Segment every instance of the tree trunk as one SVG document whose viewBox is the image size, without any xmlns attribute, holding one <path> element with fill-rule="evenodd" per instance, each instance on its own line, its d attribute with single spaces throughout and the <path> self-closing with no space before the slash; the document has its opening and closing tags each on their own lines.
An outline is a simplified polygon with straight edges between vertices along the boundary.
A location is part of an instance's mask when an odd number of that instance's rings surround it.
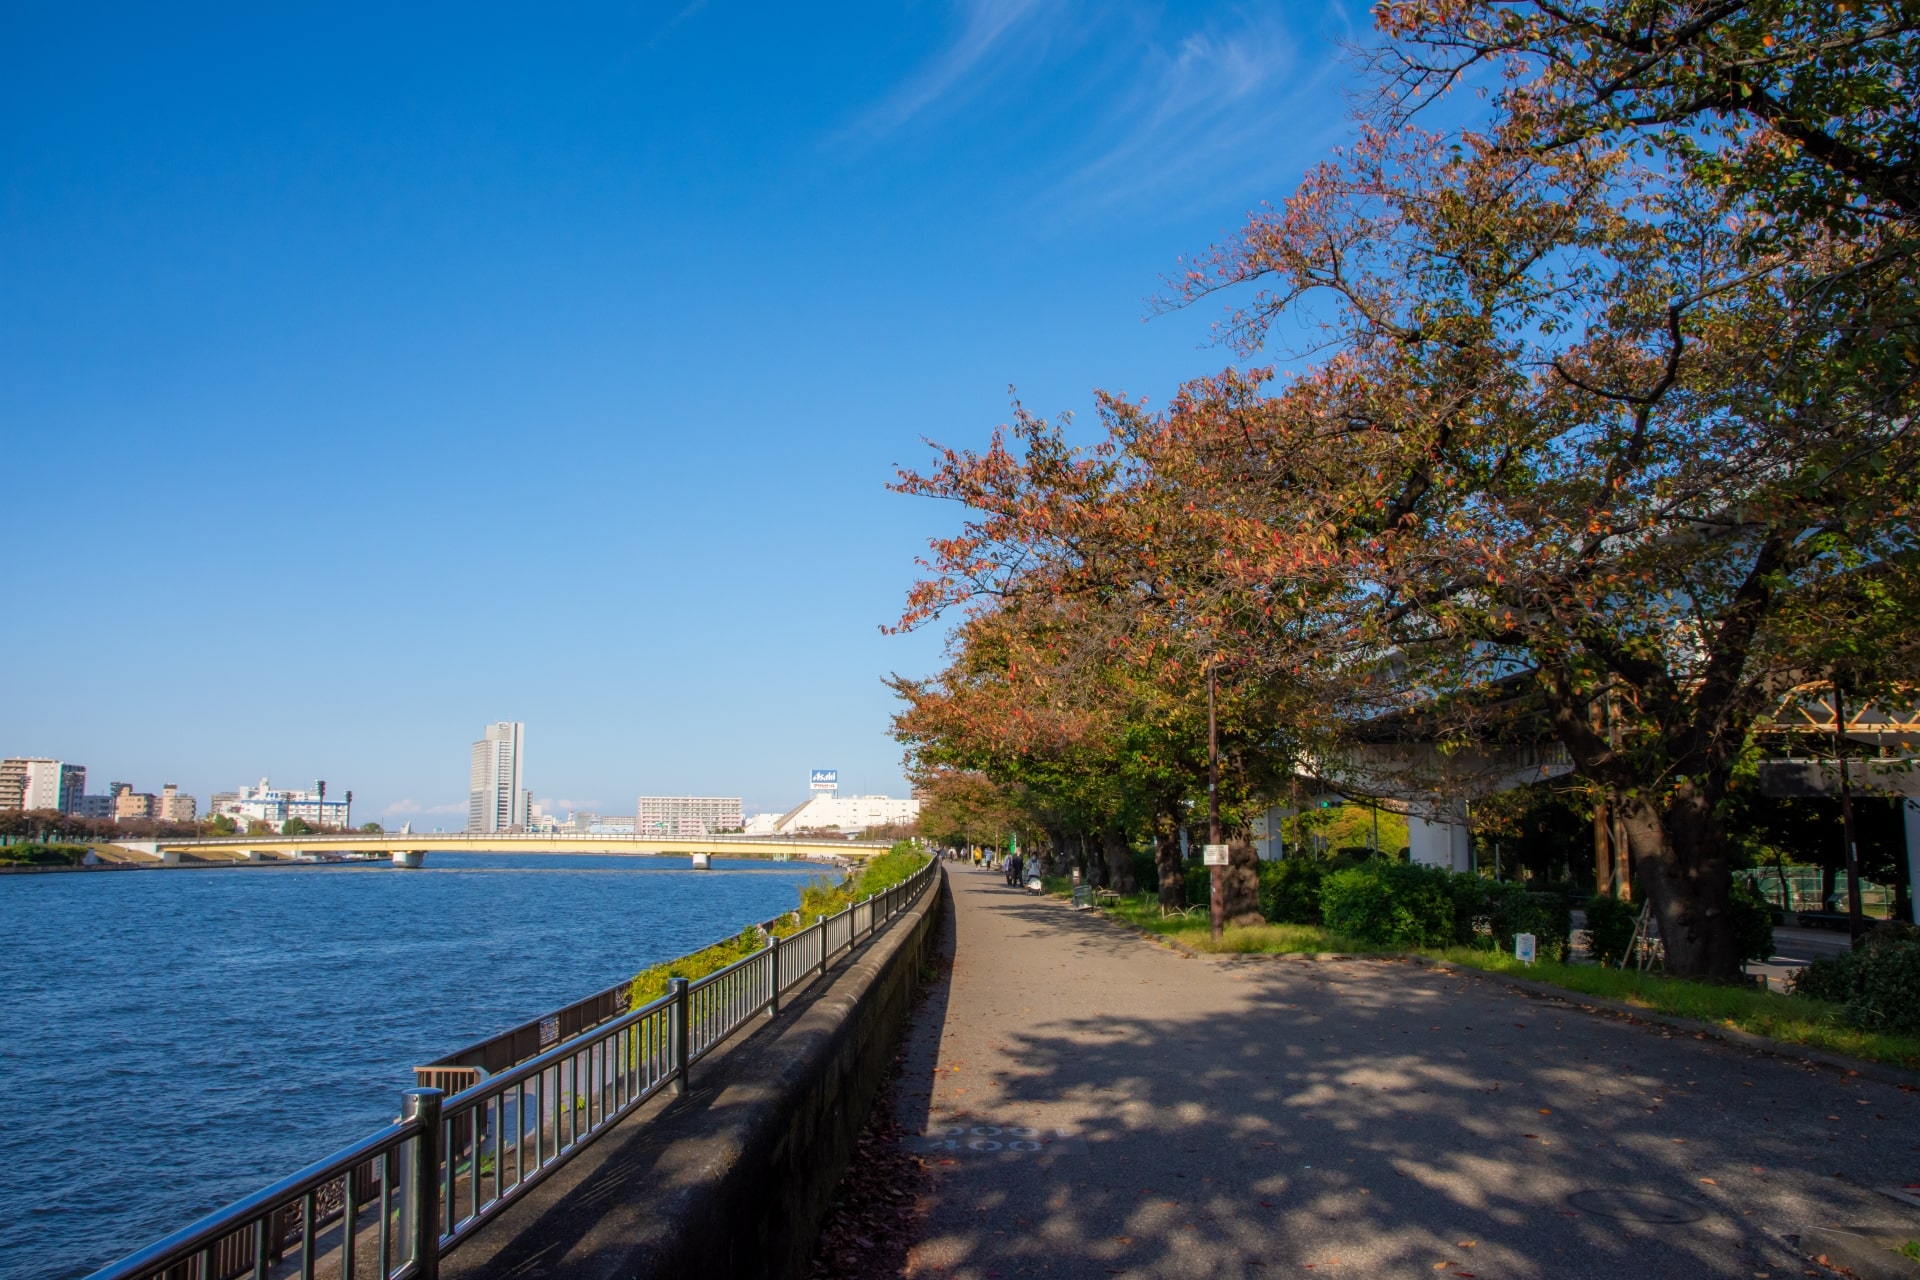
<svg viewBox="0 0 1920 1280">
<path fill-rule="evenodd" d="M 1158 880 L 1158 903 L 1165 910 L 1177 910 L 1185 906 L 1184 883 L 1184 867 L 1181 855 L 1178 830 L 1174 822 L 1168 822 L 1155 831 L 1155 857 Z"/>
<path fill-rule="evenodd" d="M 1259 905 L 1258 862 L 1257 852 L 1246 829 L 1237 829 L 1229 833 L 1229 864 L 1225 870 L 1223 890 L 1223 914 L 1227 924 L 1239 926 L 1259 925 L 1266 922 Z"/>
<path fill-rule="evenodd" d="M 1741 964 L 1735 949 L 1731 915 L 1731 872 L 1727 857 L 1724 827 L 1709 800 L 1692 783 L 1679 784 L 1663 814 L 1637 794 L 1623 793 L 1616 807 L 1639 875 L 1658 924 L 1665 951 L 1667 972 L 1675 976 L 1726 982 L 1739 981 Z"/>
<path fill-rule="evenodd" d="M 1102 843 L 1106 867 L 1106 888 L 1122 894 L 1137 893 L 1138 885 L 1132 869 L 1130 844 L 1125 833 L 1117 828 L 1109 828 L 1102 833 Z"/>
</svg>

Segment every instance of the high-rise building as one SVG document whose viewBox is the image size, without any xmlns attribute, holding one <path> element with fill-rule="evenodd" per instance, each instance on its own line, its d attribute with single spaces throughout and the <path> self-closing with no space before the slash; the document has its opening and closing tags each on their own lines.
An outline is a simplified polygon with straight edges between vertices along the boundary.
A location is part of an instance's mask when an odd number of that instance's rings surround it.
<svg viewBox="0 0 1920 1280">
<path fill-rule="evenodd" d="M 31 757 L 27 758 L 10 758 L 0 762 L 0 810 L 15 810 L 77 812 L 85 785 L 85 766 L 69 765 L 55 759 Z"/>
<path fill-rule="evenodd" d="M 498 722 L 487 727 L 482 739 L 473 743 L 470 752 L 470 787 L 467 832 L 484 833 L 524 830 L 527 824 L 530 793 L 524 786 L 524 726 L 522 722 Z"/>
<path fill-rule="evenodd" d="M 743 825 L 742 799 L 738 797 L 697 797 L 643 796 L 638 798 L 636 832 L 641 838 L 652 835 L 680 838 L 694 838 L 721 831 L 738 831 Z"/>
</svg>

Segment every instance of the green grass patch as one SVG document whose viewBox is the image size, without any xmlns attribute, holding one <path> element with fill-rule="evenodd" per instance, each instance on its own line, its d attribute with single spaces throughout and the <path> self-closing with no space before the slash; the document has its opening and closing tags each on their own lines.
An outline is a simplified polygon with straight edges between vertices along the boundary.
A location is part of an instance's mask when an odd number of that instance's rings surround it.
<svg viewBox="0 0 1920 1280">
<path fill-rule="evenodd" d="M 1587 964 L 1577 965 L 1543 961 L 1529 966 L 1502 952 L 1457 947 L 1419 952 L 1458 965 L 1526 979 L 1668 1015 L 1742 1031 L 1778 1041 L 1920 1071 L 1920 1037 L 1865 1031 L 1848 1025 L 1844 1006 L 1782 993 L 1718 985 Z M 1203 909 L 1188 915 L 1161 916 L 1155 895 L 1142 894 L 1100 904 L 1099 911 L 1143 931 L 1165 937 L 1200 952 L 1253 954 L 1400 954 L 1366 945 L 1318 926 L 1279 924 L 1227 929 L 1215 944 Z"/>
<path fill-rule="evenodd" d="M 1212 940 L 1210 921 L 1203 908 L 1190 914 L 1162 916 L 1156 896 L 1146 893 L 1100 904 L 1102 913 L 1142 930 L 1178 941 L 1182 945 L 1201 952 L 1224 953 L 1318 954 L 1379 953 L 1379 948 L 1372 948 L 1318 926 L 1294 924 L 1267 924 L 1246 927 L 1230 926 L 1224 929 L 1219 943 Z"/>
<path fill-rule="evenodd" d="M 1844 1007 L 1803 997 L 1749 988 L 1723 986 L 1593 965 L 1574 965 L 1546 962 L 1526 965 L 1503 953 L 1454 948 L 1428 953 L 1458 965 L 1519 977 L 1665 1014 L 1764 1036 L 1781 1042 L 1843 1054 L 1911 1069 L 1920 1069 L 1920 1037 L 1862 1031 L 1846 1024 Z"/>
<path fill-rule="evenodd" d="M 1920 1263 L 1920 1240 L 1908 1240 L 1899 1247 L 1896 1252 L 1915 1261 Z"/>
</svg>

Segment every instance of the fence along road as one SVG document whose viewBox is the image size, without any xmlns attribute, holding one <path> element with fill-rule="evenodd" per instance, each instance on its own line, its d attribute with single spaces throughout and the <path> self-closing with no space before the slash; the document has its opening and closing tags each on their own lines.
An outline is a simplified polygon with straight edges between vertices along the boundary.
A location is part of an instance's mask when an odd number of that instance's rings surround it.
<svg viewBox="0 0 1920 1280">
<path fill-rule="evenodd" d="M 667 1088 L 684 1094 L 691 1067 L 732 1035 L 777 1013 L 786 994 L 825 974 L 829 964 L 916 903 L 936 883 L 938 864 L 932 860 L 912 877 L 697 981 L 673 978 L 667 995 L 450 1096 L 432 1087 L 405 1091 L 401 1119 L 384 1129 L 93 1274 L 92 1280 L 284 1280 L 297 1275 L 302 1280 L 436 1280 L 439 1260 L 648 1099 Z"/>
</svg>

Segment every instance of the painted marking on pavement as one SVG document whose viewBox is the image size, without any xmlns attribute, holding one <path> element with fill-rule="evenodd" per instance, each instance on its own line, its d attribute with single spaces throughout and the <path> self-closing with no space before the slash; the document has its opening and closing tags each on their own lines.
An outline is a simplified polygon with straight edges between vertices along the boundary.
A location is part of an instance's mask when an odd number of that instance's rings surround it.
<svg viewBox="0 0 1920 1280">
<path fill-rule="evenodd" d="M 1029 1126 L 1002 1126 L 989 1124 L 961 1125 L 937 1126 L 919 1137 L 920 1149 L 930 1153 L 986 1155 L 1071 1154 L 1087 1155 L 1087 1146 L 1084 1138 L 1067 1129 L 1046 1130 Z"/>
</svg>

